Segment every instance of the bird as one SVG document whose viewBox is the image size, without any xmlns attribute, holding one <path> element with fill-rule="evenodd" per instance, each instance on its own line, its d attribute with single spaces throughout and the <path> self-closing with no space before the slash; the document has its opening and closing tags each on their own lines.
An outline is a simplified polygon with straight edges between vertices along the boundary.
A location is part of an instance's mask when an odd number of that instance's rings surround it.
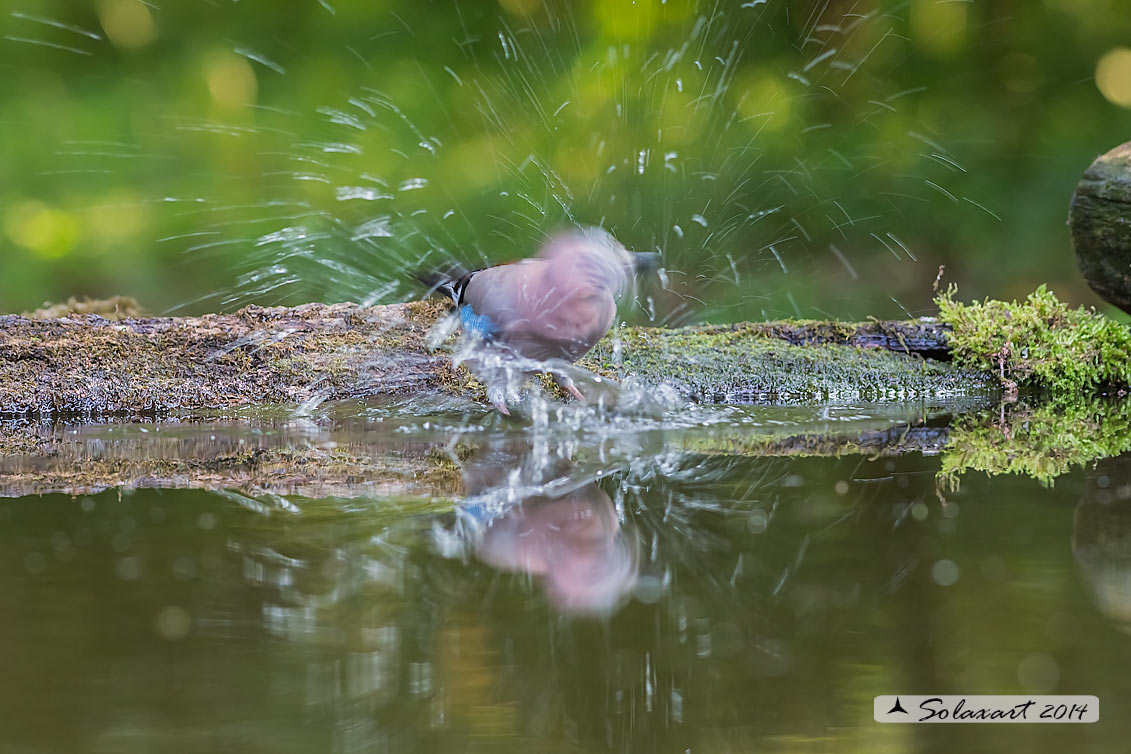
<svg viewBox="0 0 1131 754">
<path fill-rule="evenodd" d="M 517 390 L 516 375 L 522 379 L 537 371 L 549 371 L 565 391 L 582 402 L 585 397 L 566 373 L 551 367 L 555 359 L 573 363 L 590 350 L 611 328 L 616 318 L 617 299 L 627 292 L 636 274 L 659 266 L 659 252 L 630 252 L 607 231 L 591 226 L 554 233 L 534 257 L 477 270 L 417 274 L 418 280 L 454 302 L 464 335 L 472 341 L 470 355 L 462 361 L 486 385 L 489 402 L 502 414 L 508 415 L 507 398 Z"/>
</svg>

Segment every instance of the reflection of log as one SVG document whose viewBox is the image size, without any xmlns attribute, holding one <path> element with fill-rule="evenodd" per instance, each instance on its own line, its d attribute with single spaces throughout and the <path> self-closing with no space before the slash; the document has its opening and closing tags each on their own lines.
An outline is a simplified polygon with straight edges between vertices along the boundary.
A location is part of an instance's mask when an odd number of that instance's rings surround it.
<svg viewBox="0 0 1131 754">
<path fill-rule="evenodd" d="M 111 488 L 174 488 L 238 490 L 255 496 L 290 495 L 312 498 L 413 495 L 449 498 L 463 494 L 460 464 L 450 455 L 450 436 L 409 425 L 377 432 L 363 421 L 338 418 L 327 426 L 282 420 L 124 423 L 120 422 L 86 425 L 61 425 L 30 423 L 0 425 L 0 497 L 55 493 L 87 495 Z M 928 423 L 875 419 L 836 431 L 775 427 L 702 427 L 637 433 L 632 440 L 603 449 L 600 459 L 584 457 L 584 464 L 610 470 L 622 467 L 629 458 L 656 451 L 669 459 L 671 451 L 681 448 L 693 464 L 706 455 L 761 457 L 804 456 L 936 454 L 945 446 L 949 430 L 935 419 Z M 460 439 L 461 457 L 477 445 L 478 432 Z"/>
<path fill-rule="evenodd" d="M 277 425 L 262 422 L 230 421 L 181 425 L 173 423 L 78 425 L 67 426 L 31 425 L 0 427 L 0 497 L 61 493 L 75 495 L 94 494 L 106 489 L 169 488 L 241 490 L 250 494 L 289 495 L 316 498 L 414 495 L 448 497 L 458 494 L 461 487 L 459 469 L 438 450 L 445 444 L 440 439 L 419 442 L 393 441 L 384 435 L 367 439 L 363 434 L 329 434 L 316 427 Z"/>
<path fill-rule="evenodd" d="M 111 321 L 92 314 L 72 314 L 57 320 L 0 316 L 0 415 L 112 414 L 133 415 L 164 413 L 171 410 L 208 408 L 465 389 L 447 359 L 426 349 L 425 334 L 445 307 L 436 301 L 364 308 L 349 304 L 272 308 L 251 307 L 232 314 L 184 318 L 146 318 Z M 621 331 L 605 340 L 582 365 L 620 377 L 634 375 L 647 381 L 668 382 L 696 399 L 745 402 L 757 398 L 909 398 L 978 391 L 987 386 L 983 375 L 958 370 L 945 363 L 901 356 L 906 353 L 935 358 L 946 356 L 946 328 L 933 321 L 858 323 L 854 324 L 797 322 L 713 326 L 675 330 L 640 328 Z"/>
<path fill-rule="evenodd" d="M 1131 313 L 1131 142 L 1117 147 L 1096 159 L 1081 178 L 1070 205 L 1069 224 L 1078 264 L 1087 282 L 1103 299 Z"/>
<path fill-rule="evenodd" d="M 853 436 L 837 436 L 803 435 L 779 440 L 768 446 L 766 455 L 777 456 L 835 456 L 853 454 L 861 454 L 879 456 L 893 456 L 915 451 L 924 455 L 936 455 L 942 452 L 949 438 L 949 428 L 936 426 L 897 426 L 886 430 L 869 430 Z"/>
<path fill-rule="evenodd" d="M 1100 461 L 1083 479 L 1083 494 L 1074 514 L 1072 549 L 1082 576 L 1089 588 L 1097 608 L 1122 631 L 1131 633 L 1131 456 L 1125 455 Z"/>
</svg>

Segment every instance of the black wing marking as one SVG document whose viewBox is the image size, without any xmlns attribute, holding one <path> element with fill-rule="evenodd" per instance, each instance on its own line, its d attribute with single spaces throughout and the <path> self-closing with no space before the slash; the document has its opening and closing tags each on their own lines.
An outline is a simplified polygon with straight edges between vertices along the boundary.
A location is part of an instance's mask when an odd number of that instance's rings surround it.
<svg viewBox="0 0 1131 754">
<path fill-rule="evenodd" d="M 464 291 L 468 283 L 479 270 L 467 271 L 458 268 L 454 270 L 436 270 L 420 271 L 412 275 L 418 282 L 427 287 L 429 293 L 439 293 L 450 299 L 459 306 L 463 304 Z"/>
</svg>

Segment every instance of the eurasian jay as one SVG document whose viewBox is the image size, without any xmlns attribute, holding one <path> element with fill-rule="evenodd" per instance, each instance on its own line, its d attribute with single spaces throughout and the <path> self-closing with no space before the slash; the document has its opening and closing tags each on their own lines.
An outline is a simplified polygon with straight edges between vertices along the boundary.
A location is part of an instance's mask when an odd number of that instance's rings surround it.
<svg viewBox="0 0 1131 754">
<path fill-rule="evenodd" d="M 658 265 L 659 253 L 630 253 L 607 232 L 596 227 L 563 232 L 551 238 L 535 257 L 459 275 L 422 275 L 420 279 L 455 302 L 463 331 L 476 341 L 471 355 L 464 360 L 473 373 L 485 383 L 489 400 L 500 413 L 509 414 L 505 399 L 516 389 L 514 373 L 522 377 L 538 371 L 550 371 L 559 385 L 578 400 L 585 398 L 569 376 L 558 370 L 539 368 L 539 364 L 559 359 L 572 363 L 591 349 L 610 329 L 616 317 L 616 299 L 627 290 L 635 273 Z"/>
</svg>

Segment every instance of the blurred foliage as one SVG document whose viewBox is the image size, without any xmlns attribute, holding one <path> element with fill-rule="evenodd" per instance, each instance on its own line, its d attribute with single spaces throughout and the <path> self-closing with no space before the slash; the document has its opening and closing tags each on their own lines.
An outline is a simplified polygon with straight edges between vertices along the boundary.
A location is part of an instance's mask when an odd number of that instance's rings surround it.
<svg viewBox="0 0 1131 754">
<path fill-rule="evenodd" d="M 548 230 L 569 222 L 605 225 L 631 248 L 663 250 L 673 290 L 653 292 L 625 315 L 671 322 L 793 316 L 897 316 L 929 312 L 938 266 L 970 296 L 1019 297 L 1047 280 L 1070 303 L 1096 302 L 1075 271 L 1063 218 L 1075 181 L 1095 155 L 1126 139 L 1131 125 L 1131 13 L 1121 0 L 898 0 L 767 0 L 721 4 L 692 0 L 504 0 L 476 3 L 351 0 L 205 0 L 155 4 L 129 0 L 5 0 L 0 43 L 0 118 L 6 133 L 0 148 L 0 310 L 17 311 L 73 296 L 132 295 L 150 311 L 194 311 L 316 299 L 392 300 L 411 296 L 403 269 L 455 257 L 466 263 L 530 255 Z"/>
<path fill-rule="evenodd" d="M 1089 309 L 1068 307 L 1042 285 L 1022 303 L 991 300 L 964 304 L 955 300 L 956 289 L 952 287 L 937 299 L 941 319 L 954 329 L 948 339 L 958 363 L 977 369 L 991 370 L 1021 386 L 1043 388 L 1051 394 L 1053 401 L 1076 399 L 1104 388 L 1126 389 L 1131 383 L 1131 333 L 1126 326 Z"/>
</svg>

